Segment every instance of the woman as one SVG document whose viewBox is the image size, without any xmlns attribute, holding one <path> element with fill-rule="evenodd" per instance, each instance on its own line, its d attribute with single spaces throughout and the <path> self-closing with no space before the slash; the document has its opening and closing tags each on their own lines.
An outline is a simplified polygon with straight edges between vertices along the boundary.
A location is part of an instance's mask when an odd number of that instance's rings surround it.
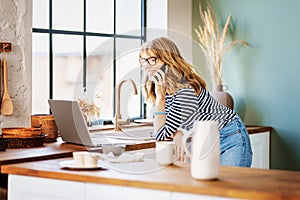
<svg viewBox="0 0 300 200">
<path fill-rule="evenodd" d="M 252 152 L 247 131 L 242 121 L 236 112 L 217 102 L 206 89 L 206 83 L 195 70 L 182 56 L 175 43 L 169 39 L 162 37 L 148 42 L 143 45 L 140 51 L 139 58 L 140 63 L 146 73 L 144 84 L 145 99 L 154 104 L 153 119 L 155 138 L 158 140 L 174 139 L 176 144 L 179 160 L 183 161 L 185 150 L 181 148 L 181 140 L 184 132 L 189 131 L 193 128 L 194 121 L 215 120 L 219 121 L 218 128 L 220 131 L 220 159 L 221 165 L 250 167 L 252 160 Z"/>
</svg>

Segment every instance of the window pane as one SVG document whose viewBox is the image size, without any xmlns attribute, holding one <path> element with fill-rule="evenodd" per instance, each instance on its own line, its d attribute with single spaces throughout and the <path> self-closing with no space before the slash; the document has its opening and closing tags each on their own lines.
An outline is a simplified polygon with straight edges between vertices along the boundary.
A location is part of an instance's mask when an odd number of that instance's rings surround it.
<svg viewBox="0 0 300 200">
<path fill-rule="evenodd" d="M 127 34 L 140 35 L 140 31 L 136 31 L 141 28 L 141 0 L 126 0 L 128 1 L 120 0 L 116 0 L 116 33 L 119 34 Z"/>
<path fill-rule="evenodd" d="M 140 66 L 138 60 L 138 56 L 140 48 L 141 41 L 132 39 L 116 39 L 116 51 L 117 49 L 116 66 L 117 69 L 116 78 L 118 84 L 121 80 L 132 79 L 135 83 L 138 90 L 138 95 L 134 95 L 133 90 L 133 86 L 129 82 L 124 85 L 121 90 L 121 109 L 122 117 L 126 118 L 128 117 L 137 117 L 141 116 L 140 108 L 141 108 L 140 94 L 141 84 L 141 76 Z"/>
<path fill-rule="evenodd" d="M 83 67 L 82 62 L 82 40 L 83 40 L 82 36 L 66 35 L 53 35 L 53 51 L 54 55 L 53 62 L 53 98 L 60 99 L 76 99 L 83 94 L 83 75 L 82 71 Z"/>
<path fill-rule="evenodd" d="M 140 72 L 138 60 L 138 53 L 140 46 L 140 40 L 136 39 L 116 39 L 116 71 L 113 70 L 113 66 L 114 38 L 90 36 L 86 35 L 86 48 L 87 52 L 86 69 L 86 88 L 83 88 L 83 65 L 82 61 L 83 53 L 83 36 L 73 35 L 68 34 L 64 35 L 58 35 L 54 33 L 52 42 L 53 46 L 53 98 L 60 99 L 77 99 L 82 97 L 92 91 L 96 97 L 99 93 L 101 97 L 101 118 L 106 119 L 113 118 L 115 85 L 119 83 L 122 79 L 133 79 L 137 86 L 140 93 Z M 87 32 L 103 33 L 113 34 L 115 26 L 117 34 L 122 34 L 140 36 L 141 18 L 141 0 L 62 0 L 33 0 L 33 27 L 49 29 L 49 5 L 52 1 L 52 28 L 57 30 L 76 31 L 83 31 L 84 10 L 83 3 L 86 2 L 86 28 Z M 33 79 L 33 113 L 49 113 L 49 108 L 47 100 L 50 92 L 49 53 L 49 34 L 41 33 L 33 33 L 33 69 L 32 73 Z M 140 110 L 141 104 L 141 94 L 133 95 L 133 89 L 130 83 L 125 83 L 122 88 L 121 112 L 124 118 L 141 116 Z M 116 83 L 114 83 L 114 77 L 116 77 Z"/>
<path fill-rule="evenodd" d="M 94 99 L 94 101 L 100 107 L 101 111 L 100 118 L 105 119 L 111 119 L 113 116 L 113 69 L 113 38 L 97 37 L 87 37 L 87 55 L 88 53 L 87 62 L 87 95 L 89 99 Z M 100 95 L 100 101 L 97 101 L 93 98 L 97 96 Z"/>
<path fill-rule="evenodd" d="M 114 30 L 113 31 L 114 25 L 114 1 L 110 0 L 88 0 L 87 2 L 86 0 L 87 10 L 87 22 L 86 20 L 87 26 L 87 32 L 88 32 L 108 33 L 112 34 Z"/>
<path fill-rule="evenodd" d="M 32 44 L 33 42 L 32 49 L 33 54 L 32 65 L 32 114 L 45 114 L 49 113 L 49 106 L 47 101 L 49 98 L 49 41 L 49 34 L 33 33 L 32 36 Z"/>
<path fill-rule="evenodd" d="M 33 0 L 33 28 L 49 28 L 49 0 Z"/>
<path fill-rule="evenodd" d="M 52 0 L 53 4 L 53 29 L 69 30 L 82 31 L 83 31 L 83 1 L 81 0 Z"/>
</svg>

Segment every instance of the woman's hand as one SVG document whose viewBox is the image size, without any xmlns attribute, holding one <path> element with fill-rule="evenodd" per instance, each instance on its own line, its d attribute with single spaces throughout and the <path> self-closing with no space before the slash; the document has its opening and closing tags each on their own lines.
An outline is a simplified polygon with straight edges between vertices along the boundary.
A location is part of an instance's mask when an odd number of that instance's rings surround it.
<svg viewBox="0 0 300 200">
<path fill-rule="evenodd" d="M 184 151 L 182 149 L 182 141 L 183 133 L 180 131 L 178 131 L 173 134 L 175 134 L 173 138 L 174 141 L 176 146 L 176 152 L 178 160 L 181 162 L 184 160 Z"/>
<path fill-rule="evenodd" d="M 154 74 L 152 78 L 152 79 L 155 84 L 155 89 L 156 99 L 159 100 L 165 100 L 166 88 L 166 83 L 165 74 L 162 70 L 158 69 Z"/>
<path fill-rule="evenodd" d="M 173 139 L 175 143 L 176 147 L 176 152 L 178 160 L 178 161 L 183 162 L 190 159 L 190 154 L 188 150 L 187 150 L 185 145 L 183 145 L 183 140 L 182 142 L 183 135 L 182 131 L 176 131 L 174 134 Z"/>
</svg>

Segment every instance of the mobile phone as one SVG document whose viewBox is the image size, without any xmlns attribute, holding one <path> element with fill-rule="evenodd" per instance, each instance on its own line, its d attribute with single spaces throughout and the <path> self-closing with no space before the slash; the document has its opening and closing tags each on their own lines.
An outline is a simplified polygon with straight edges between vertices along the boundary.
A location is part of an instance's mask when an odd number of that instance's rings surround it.
<svg viewBox="0 0 300 200">
<path fill-rule="evenodd" d="M 166 66 L 168 65 L 165 64 L 159 69 L 165 73 L 166 69 Z"/>
</svg>

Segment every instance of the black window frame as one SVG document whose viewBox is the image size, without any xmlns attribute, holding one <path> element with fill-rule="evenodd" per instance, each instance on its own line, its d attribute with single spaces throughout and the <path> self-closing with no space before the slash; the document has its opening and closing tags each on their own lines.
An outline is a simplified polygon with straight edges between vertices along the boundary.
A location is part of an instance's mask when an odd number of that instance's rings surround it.
<svg viewBox="0 0 300 200">
<path fill-rule="evenodd" d="M 49 94 L 49 99 L 53 99 L 53 35 L 57 34 L 64 35 L 79 35 L 83 37 L 83 51 L 82 49 L 83 54 L 82 58 L 83 68 L 83 83 L 82 87 L 85 92 L 86 90 L 87 79 L 86 81 L 87 74 L 87 70 L 86 60 L 87 56 L 86 45 L 86 37 L 89 36 L 102 37 L 113 38 L 113 88 L 116 88 L 116 56 L 117 58 L 116 51 L 116 38 L 135 39 L 140 39 L 142 45 L 146 40 L 146 6 L 147 0 L 141 0 L 141 24 L 140 28 L 141 32 L 140 36 L 119 34 L 116 33 L 116 8 L 117 0 L 113 0 L 114 2 L 114 20 L 113 33 L 111 34 L 106 33 L 88 32 L 86 31 L 87 17 L 86 19 L 87 13 L 87 8 L 86 4 L 87 0 L 83 0 L 83 31 L 77 31 L 63 30 L 53 29 L 52 26 L 52 0 L 49 0 L 49 29 L 45 28 L 38 28 L 32 27 L 32 33 L 42 33 L 49 34 Z M 144 118 L 146 114 L 144 101 L 141 94 L 140 98 L 141 104 L 140 112 L 141 116 L 137 118 Z M 115 105 L 115 93 L 113 92 L 114 96 L 113 100 Z M 113 111 L 114 116 L 115 114 L 115 106 L 114 105 Z M 112 120 L 107 120 L 109 124 Z"/>
</svg>

